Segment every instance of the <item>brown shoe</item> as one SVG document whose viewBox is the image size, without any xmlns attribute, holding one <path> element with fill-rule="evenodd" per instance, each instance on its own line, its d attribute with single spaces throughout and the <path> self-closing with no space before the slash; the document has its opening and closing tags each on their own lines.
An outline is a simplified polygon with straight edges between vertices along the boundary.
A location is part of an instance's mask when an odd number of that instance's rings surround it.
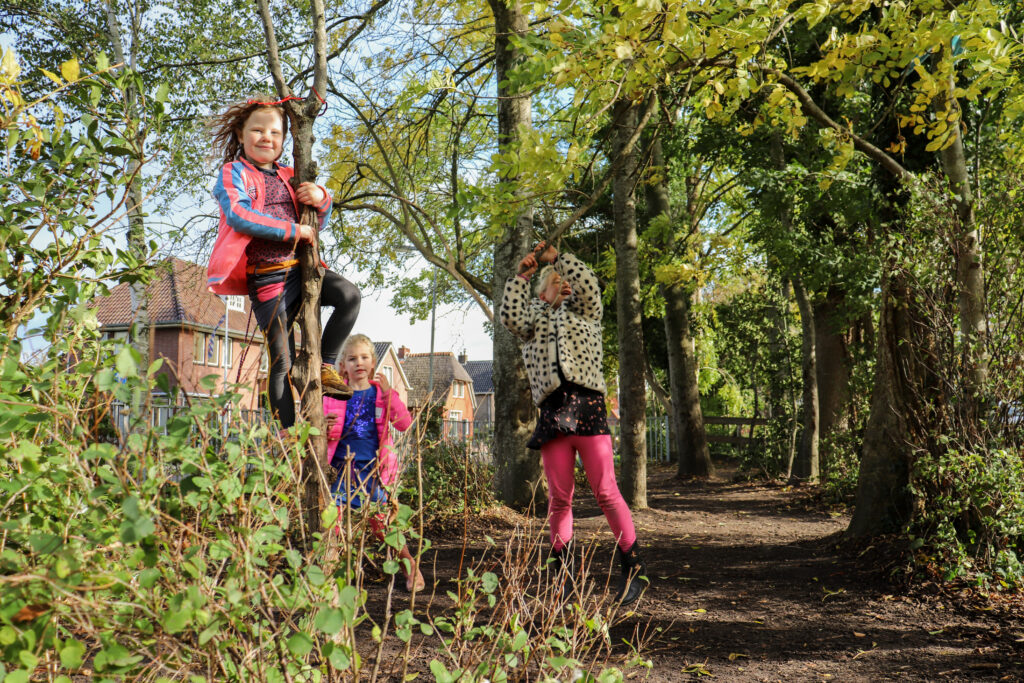
<svg viewBox="0 0 1024 683">
<path fill-rule="evenodd" d="M 322 365 L 321 374 L 321 382 L 324 394 L 333 398 L 341 400 L 349 400 L 353 395 L 353 391 L 343 380 L 334 368 L 326 365 Z"/>
</svg>

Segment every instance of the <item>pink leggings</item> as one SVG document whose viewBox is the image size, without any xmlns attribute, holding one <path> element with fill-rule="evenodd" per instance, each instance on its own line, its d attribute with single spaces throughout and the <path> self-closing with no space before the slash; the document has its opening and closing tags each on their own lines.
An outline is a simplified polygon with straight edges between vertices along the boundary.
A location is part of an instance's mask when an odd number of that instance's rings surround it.
<svg viewBox="0 0 1024 683">
<path fill-rule="evenodd" d="M 549 521 L 551 542 L 555 549 L 562 549 L 573 536 L 572 500 L 574 491 L 575 456 L 578 451 L 588 481 L 619 545 L 624 550 L 631 548 L 636 539 L 635 529 L 630 511 L 617 486 L 614 470 L 612 441 L 610 435 L 586 436 L 566 435 L 554 439 L 541 446 L 541 453 L 549 490 Z"/>
</svg>

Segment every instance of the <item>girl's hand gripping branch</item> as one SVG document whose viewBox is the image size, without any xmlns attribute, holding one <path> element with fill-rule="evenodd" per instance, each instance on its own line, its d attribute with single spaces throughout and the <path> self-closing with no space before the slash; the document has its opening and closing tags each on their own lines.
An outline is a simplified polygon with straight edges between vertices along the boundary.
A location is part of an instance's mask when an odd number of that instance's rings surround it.
<svg viewBox="0 0 1024 683">
<path fill-rule="evenodd" d="M 314 207 L 318 207 L 323 203 L 326 196 L 321 188 L 314 183 L 310 182 L 302 182 L 296 190 L 295 194 L 297 199 L 302 203 Z"/>
</svg>

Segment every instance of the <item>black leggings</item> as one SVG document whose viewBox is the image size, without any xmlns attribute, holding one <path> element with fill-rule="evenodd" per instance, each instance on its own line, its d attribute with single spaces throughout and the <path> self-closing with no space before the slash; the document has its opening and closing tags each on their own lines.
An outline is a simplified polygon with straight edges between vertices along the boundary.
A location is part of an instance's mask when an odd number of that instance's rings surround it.
<svg viewBox="0 0 1024 683">
<path fill-rule="evenodd" d="M 289 334 L 301 305 L 301 268 L 295 268 L 283 273 L 274 273 L 263 275 L 250 275 L 248 279 L 249 292 L 254 314 L 266 340 L 269 359 L 268 394 L 271 411 L 285 429 L 292 426 L 295 420 L 294 400 L 288 376 L 295 356 L 294 335 Z M 335 308 L 323 329 L 321 347 L 322 363 L 334 365 L 345 341 L 353 328 L 359 312 L 361 298 L 360 289 L 343 277 L 327 269 L 323 277 L 320 305 Z M 257 290 L 262 287 L 284 281 L 284 288 L 280 295 L 264 302 L 258 301 Z"/>
</svg>

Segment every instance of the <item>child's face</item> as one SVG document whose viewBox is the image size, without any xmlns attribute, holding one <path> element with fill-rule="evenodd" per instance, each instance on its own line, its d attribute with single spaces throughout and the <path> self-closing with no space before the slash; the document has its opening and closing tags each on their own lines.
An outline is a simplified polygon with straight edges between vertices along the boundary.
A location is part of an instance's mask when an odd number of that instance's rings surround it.
<svg viewBox="0 0 1024 683">
<path fill-rule="evenodd" d="M 357 343 L 348 348 L 343 359 L 344 370 L 347 375 L 349 383 L 353 385 L 361 385 L 365 382 L 368 383 L 374 370 L 374 362 L 372 350 L 364 343 Z"/>
<path fill-rule="evenodd" d="M 259 109 L 250 114 L 239 134 L 246 157 L 254 164 L 261 168 L 269 169 L 273 168 L 273 163 L 282 153 L 284 136 L 282 116 L 281 112 L 275 109 Z"/>
</svg>

